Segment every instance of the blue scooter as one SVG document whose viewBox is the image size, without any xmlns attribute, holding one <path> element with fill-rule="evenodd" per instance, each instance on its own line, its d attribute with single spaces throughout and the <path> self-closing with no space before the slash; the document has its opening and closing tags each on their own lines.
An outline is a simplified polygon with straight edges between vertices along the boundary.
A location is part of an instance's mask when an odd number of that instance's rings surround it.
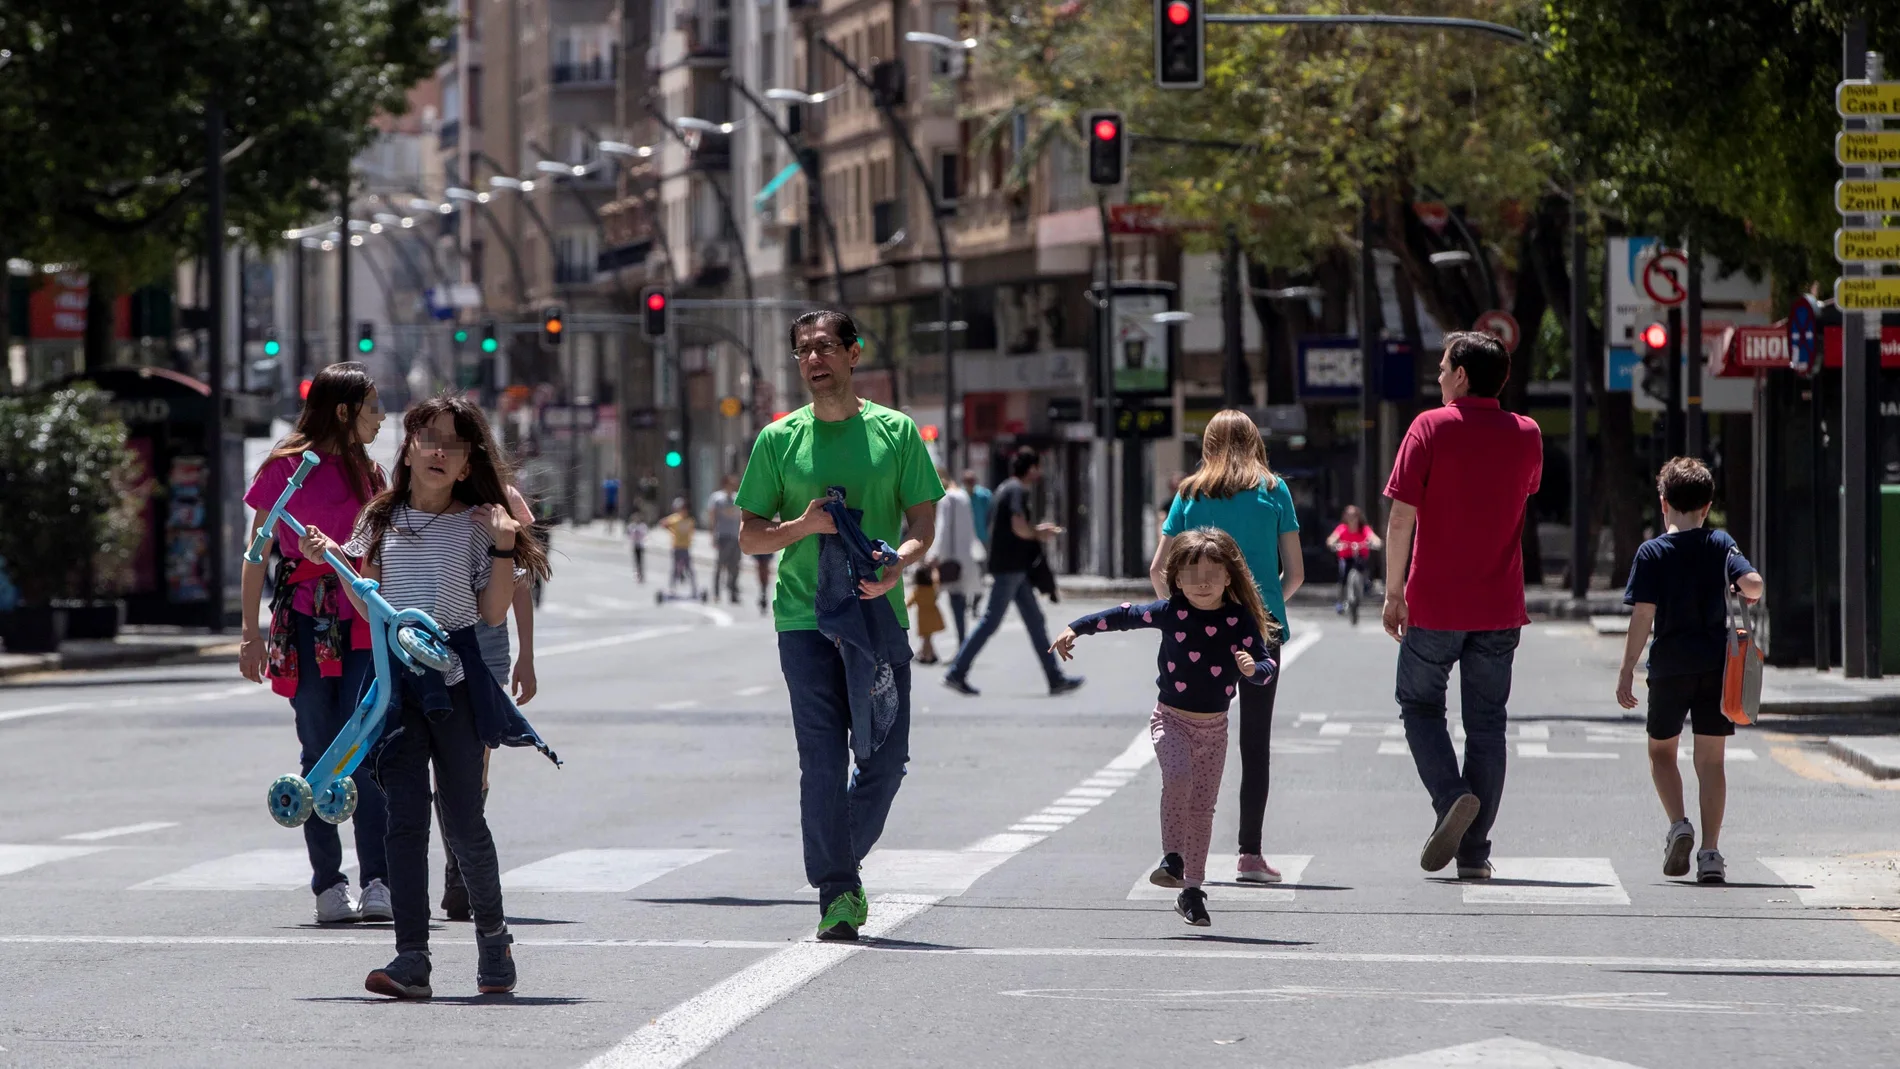
<svg viewBox="0 0 1900 1069">
<path fill-rule="evenodd" d="M 280 776 L 270 786 L 266 803 L 272 818 L 285 827 L 300 827 L 313 814 L 333 825 L 349 819 L 358 803 L 358 790 L 351 776 L 382 734 L 389 699 L 395 685 L 393 659 L 419 675 L 426 667 L 446 672 L 452 662 L 445 631 L 426 613 L 418 609 L 395 610 L 378 592 L 379 583 L 360 577 L 345 558 L 332 550 L 324 559 L 367 607 L 376 674 L 349 719 L 306 778 L 292 773 Z M 287 505 L 321 457 L 308 450 L 242 558 L 250 564 L 261 564 L 279 520 L 301 538 L 308 530 L 287 511 Z"/>
</svg>

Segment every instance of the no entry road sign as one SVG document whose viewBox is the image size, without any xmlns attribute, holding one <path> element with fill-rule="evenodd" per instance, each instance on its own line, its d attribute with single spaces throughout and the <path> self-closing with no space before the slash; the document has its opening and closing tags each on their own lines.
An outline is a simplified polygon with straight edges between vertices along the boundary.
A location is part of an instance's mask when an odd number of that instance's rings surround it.
<svg viewBox="0 0 1900 1069">
<path fill-rule="evenodd" d="M 1508 352 L 1515 353 L 1521 341 L 1521 331 L 1518 322 L 1507 311 L 1494 309 L 1481 314 L 1474 323 L 1474 329 L 1480 332 L 1489 333 L 1498 338 L 1504 345 Z"/>
<path fill-rule="evenodd" d="M 1641 279 L 1644 292 L 1657 304 L 1666 307 L 1672 307 L 1683 303 L 1687 296 L 1686 284 L 1688 273 L 1688 263 L 1684 254 L 1678 250 L 1668 249 L 1657 252 L 1644 266 Z"/>
</svg>

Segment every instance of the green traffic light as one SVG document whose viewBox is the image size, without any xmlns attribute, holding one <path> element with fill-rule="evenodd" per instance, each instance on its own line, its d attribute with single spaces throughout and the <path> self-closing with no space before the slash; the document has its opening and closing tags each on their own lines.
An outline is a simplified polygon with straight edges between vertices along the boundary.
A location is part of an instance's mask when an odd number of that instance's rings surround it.
<svg viewBox="0 0 1900 1069">
<path fill-rule="evenodd" d="M 280 343 L 274 339 L 270 339 L 265 342 L 263 348 L 264 354 L 269 357 L 274 357 L 280 354 L 281 348 Z"/>
<path fill-rule="evenodd" d="M 359 351 L 365 354 L 371 353 L 374 348 L 374 341 L 370 338 L 367 337 L 359 339 L 358 345 Z"/>
<path fill-rule="evenodd" d="M 665 462 L 668 467 L 673 468 L 681 467 L 682 461 L 682 454 L 676 450 L 669 450 L 665 456 Z"/>
<path fill-rule="evenodd" d="M 497 351 L 498 347 L 498 341 L 494 338 L 490 337 L 484 339 L 481 346 L 484 353 L 493 353 Z"/>
<path fill-rule="evenodd" d="M 454 332 L 453 338 L 454 342 L 458 345 L 465 343 L 468 338 L 468 332 L 463 329 L 459 329 Z"/>
</svg>

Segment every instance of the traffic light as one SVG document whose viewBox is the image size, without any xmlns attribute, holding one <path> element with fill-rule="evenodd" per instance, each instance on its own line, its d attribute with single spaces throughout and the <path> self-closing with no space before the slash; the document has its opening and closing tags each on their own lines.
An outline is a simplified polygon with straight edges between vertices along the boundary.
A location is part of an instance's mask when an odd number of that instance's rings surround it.
<svg viewBox="0 0 1900 1069">
<path fill-rule="evenodd" d="M 670 468 L 680 468 L 683 462 L 681 434 L 678 430 L 668 430 L 667 435 L 667 449 L 664 456 L 665 465 Z"/>
<path fill-rule="evenodd" d="M 374 325 L 372 321 L 359 321 L 357 348 L 360 354 L 369 355 L 373 353 L 375 348 L 374 331 Z"/>
<path fill-rule="evenodd" d="M 1205 42 L 1202 0 L 1155 0 L 1155 67 L 1157 84 L 1163 89 L 1197 89 L 1203 87 Z"/>
<path fill-rule="evenodd" d="M 490 320 L 482 325 L 482 339 L 480 345 L 482 353 L 491 355 L 497 352 L 499 347 L 496 324 Z"/>
<path fill-rule="evenodd" d="M 277 358 L 281 352 L 281 346 L 274 328 L 267 331 L 262 351 L 266 358 Z"/>
<path fill-rule="evenodd" d="M 551 306 L 544 309 L 543 314 L 542 345 L 548 348 L 556 348 L 560 345 L 564 328 L 564 316 L 560 306 Z"/>
<path fill-rule="evenodd" d="M 648 287 L 642 291 L 643 335 L 650 339 L 660 338 L 666 336 L 668 327 L 669 296 L 663 287 Z"/>
<path fill-rule="evenodd" d="M 469 337 L 469 332 L 466 327 L 456 326 L 452 332 L 452 343 L 455 349 L 459 351 L 466 345 Z"/>
<path fill-rule="evenodd" d="M 1668 401 L 1669 347 L 1669 329 L 1663 322 L 1653 322 L 1639 332 L 1638 339 L 1642 349 L 1639 386 L 1645 394 L 1659 401 Z"/>
<path fill-rule="evenodd" d="M 1119 185 L 1123 181 L 1126 156 L 1126 133 L 1122 116 L 1115 112 L 1090 112 L 1085 115 L 1084 120 L 1088 141 L 1087 165 L 1089 182 L 1097 186 L 1107 187 Z"/>
</svg>

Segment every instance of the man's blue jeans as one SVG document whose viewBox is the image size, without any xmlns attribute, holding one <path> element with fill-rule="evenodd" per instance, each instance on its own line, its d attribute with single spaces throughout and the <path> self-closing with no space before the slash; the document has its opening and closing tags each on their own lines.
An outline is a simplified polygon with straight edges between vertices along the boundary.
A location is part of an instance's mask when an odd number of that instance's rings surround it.
<svg viewBox="0 0 1900 1069">
<path fill-rule="evenodd" d="M 1054 654 L 1050 652 L 1045 622 L 1027 572 L 995 572 L 986 610 L 948 670 L 948 676 L 964 680 L 974 660 L 987 642 L 1000 627 L 1012 603 L 1018 608 L 1024 620 L 1030 641 L 1041 661 L 1047 679 L 1052 687 L 1063 678 Z"/>
<path fill-rule="evenodd" d="M 1507 709 L 1514 656 L 1520 630 L 1450 631 L 1409 627 L 1404 633 L 1398 662 L 1396 691 L 1409 747 L 1421 780 L 1431 796 L 1435 812 L 1442 816 L 1452 802 L 1467 792 L 1477 795 L 1481 807 L 1458 847 L 1456 859 L 1460 865 L 1479 865 L 1489 860 L 1491 845 L 1487 835 L 1496 818 L 1505 780 Z M 1446 692 L 1452 666 L 1459 668 L 1462 715 L 1467 738 L 1462 773 L 1446 723 Z"/>
<path fill-rule="evenodd" d="M 896 721 L 870 759 L 853 769 L 849 735 L 851 716 L 843 658 L 836 645 L 817 630 L 778 632 L 782 672 L 788 685 L 800 770 L 800 811 L 807 881 L 818 890 L 821 913 L 835 897 L 859 887 L 858 865 L 878 841 L 906 768 L 910 719 L 910 664 L 892 666 L 899 701 Z"/>
</svg>

